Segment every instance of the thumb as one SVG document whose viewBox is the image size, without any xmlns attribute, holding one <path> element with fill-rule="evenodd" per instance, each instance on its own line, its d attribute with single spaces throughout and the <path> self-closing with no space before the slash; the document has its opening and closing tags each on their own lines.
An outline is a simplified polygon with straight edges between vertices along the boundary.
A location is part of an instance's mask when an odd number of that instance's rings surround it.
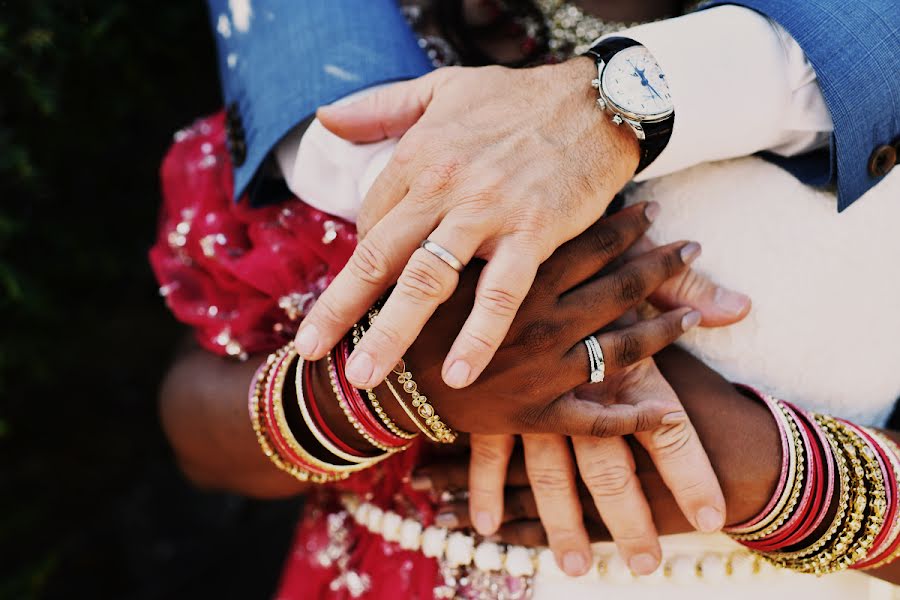
<svg viewBox="0 0 900 600">
<path fill-rule="evenodd" d="M 717 285 L 707 277 L 691 268 L 666 281 L 652 294 L 648 297 L 649 302 L 662 312 L 683 307 L 689 307 L 699 311 L 702 316 L 702 327 L 718 327 L 730 325 L 743 320 L 751 309 L 751 299 L 745 295 Z M 654 249 L 656 245 L 644 235 L 630 248 L 626 251 L 625 256 L 629 260 Z"/>
<path fill-rule="evenodd" d="M 375 90 L 359 100 L 346 104 L 334 104 L 322 107 L 317 112 L 317 116 L 324 127 L 339 137 L 352 142 L 361 143 L 375 142 L 389 138 L 399 138 L 421 118 L 431 100 L 434 87 L 434 78 L 427 75 L 416 79 L 395 84 Z"/>
<path fill-rule="evenodd" d="M 699 311 L 702 315 L 702 325 L 706 327 L 717 327 L 729 325 L 741 321 L 750 311 L 751 301 L 748 296 L 714 284 L 709 278 L 692 269 L 688 269 L 664 283 L 649 297 L 649 301 L 660 310 L 668 310 L 687 306 Z"/>
</svg>

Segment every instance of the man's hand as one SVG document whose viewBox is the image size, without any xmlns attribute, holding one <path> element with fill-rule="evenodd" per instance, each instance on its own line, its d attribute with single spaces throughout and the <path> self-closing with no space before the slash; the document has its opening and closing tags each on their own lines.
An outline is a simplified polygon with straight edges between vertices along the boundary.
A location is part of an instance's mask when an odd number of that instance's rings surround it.
<svg viewBox="0 0 900 600">
<path fill-rule="evenodd" d="M 475 305 L 444 361 L 441 376 L 450 387 L 460 388 L 471 384 L 488 364 L 504 337 L 540 266 L 562 243 L 578 235 L 602 215 L 614 194 L 632 177 L 638 161 L 638 145 L 631 131 L 614 126 L 595 106 L 594 94 L 589 83 L 595 72 L 592 60 L 581 57 L 563 64 L 516 71 L 499 67 L 441 69 L 421 78 L 382 89 L 354 104 L 321 109 L 318 116 L 323 124 L 337 135 L 358 143 L 402 136 L 394 156 L 368 192 L 360 222 L 364 235 L 350 261 L 316 303 L 300 327 L 295 343 L 305 359 L 320 359 L 392 284 L 397 284 L 375 322 L 348 361 L 346 374 L 351 383 L 363 389 L 378 385 L 411 345 L 435 309 L 451 295 L 459 280 L 458 272 L 418 245 L 426 238 L 438 243 L 464 264 L 476 256 L 488 261 L 478 283 Z"/>
</svg>

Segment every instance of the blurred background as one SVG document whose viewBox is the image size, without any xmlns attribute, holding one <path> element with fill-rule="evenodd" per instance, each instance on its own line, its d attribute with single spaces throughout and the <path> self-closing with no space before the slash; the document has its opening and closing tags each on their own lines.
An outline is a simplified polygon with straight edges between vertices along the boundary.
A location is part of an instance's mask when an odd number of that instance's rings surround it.
<svg viewBox="0 0 900 600">
<path fill-rule="evenodd" d="M 159 200 L 158 165 L 176 130 L 220 106 L 213 45 L 203 1 L 167 2 L 144 0 L 0 0 L 0 389 L 0 598 L 263 598 L 271 596 L 296 521 L 297 503 L 259 503 L 224 495 L 201 493 L 188 486 L 175 468 L 157 422 L 156 399 L 159 381 L 184 333 L 165 310 L 145 257 L 153 238 Z"/>
</svg>

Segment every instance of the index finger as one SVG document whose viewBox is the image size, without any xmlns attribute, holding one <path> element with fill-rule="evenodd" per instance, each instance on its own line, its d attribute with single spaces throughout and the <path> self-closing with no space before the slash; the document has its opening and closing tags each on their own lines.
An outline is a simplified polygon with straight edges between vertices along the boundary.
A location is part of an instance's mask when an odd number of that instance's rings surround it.
<svg viewBox="0 0 900 600">
<path fill-rule="evenodd" d="M 401 201 L 359 242 L 347 263 L 318 299 L 300 325 L 295 340 L 297 351 L 306 360 L 320 360 L 364 314 L 396 279 L 403 267 L 425 235 L 434 227 L 435 217 L 415 209 L 415 203 Z"/>
</svg>

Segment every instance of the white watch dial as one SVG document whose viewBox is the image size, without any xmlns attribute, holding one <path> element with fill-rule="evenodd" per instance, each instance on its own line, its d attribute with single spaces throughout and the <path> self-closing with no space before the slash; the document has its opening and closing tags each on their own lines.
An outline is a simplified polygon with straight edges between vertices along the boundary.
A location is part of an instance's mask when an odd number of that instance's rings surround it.
<svg viewBox="0 0 900 600">
<path fill-rule="evenodd" d="M 645 47 L 637 45 L 618 51 L 603 68 L 601 79 L 602 90 L 607 99 L 624 112 L 629 113 L 640 120 L 661 118 L 672 112 L 673 105 L 667 80 L 655 59 Z"/>
</svg>

